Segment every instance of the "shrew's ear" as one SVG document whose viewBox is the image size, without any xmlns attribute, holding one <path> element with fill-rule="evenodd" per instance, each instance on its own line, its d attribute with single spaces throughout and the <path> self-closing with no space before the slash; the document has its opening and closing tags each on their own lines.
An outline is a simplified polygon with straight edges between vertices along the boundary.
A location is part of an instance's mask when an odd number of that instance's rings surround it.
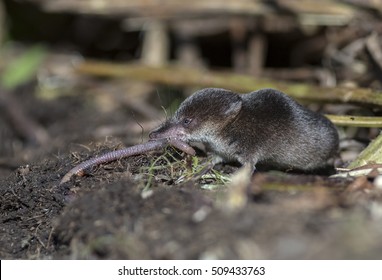
<svg viewBox="0 0 382 280">
<path fill-rule="evenodd" d="M 242 105 L 242 100 L 239 96 L 238 98 L 234 98 L 236 99 L 232 101 L 227 105 L 227 107 L 224 112 L 224 116 L 230 117 L 234 117 L 240 112 Z"/>
</svg>

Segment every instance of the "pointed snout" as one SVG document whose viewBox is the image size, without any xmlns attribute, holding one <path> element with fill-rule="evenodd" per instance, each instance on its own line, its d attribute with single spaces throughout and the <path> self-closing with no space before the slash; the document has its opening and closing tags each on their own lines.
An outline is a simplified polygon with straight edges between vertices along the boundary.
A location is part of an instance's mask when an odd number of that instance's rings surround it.
<svg viewBox="0 0 382 280">
<path fill-rule="evenodd" d="M 166 138 L 167 135 L 165 135 L 167 130 L 168 130 L 168 123 L 164 123 L 164 124 L 156 128 L 149 132 L 149 139 L 151 140 L 155 139 Z"/>
<path fill-rule="evenodd" d="M 163 138 L 167 138 L 167 134 L 166 136 L 168 130 L 167 126 L 168 126 L 166 122 L 165 124 L 154 129 L 149 133 L 149 138 L 150 140 Z"/>
<path fill-rule="evenodd" d="M 165 124 L 153 130 L 149 133 L 149 139 L 151 140 L 167 138 L 171 138 L 182 139 L 184 140 L 184 134 L 185 136 L 184 128 L 178 125 L 170 123 L 165 123 Z"/>
<path fill-rule="evenodd" d="M 158 133 L 154 130 L 150 132 L 149 135 L 149 139 L 157 139 L 158 137 Z"/>
</svg>

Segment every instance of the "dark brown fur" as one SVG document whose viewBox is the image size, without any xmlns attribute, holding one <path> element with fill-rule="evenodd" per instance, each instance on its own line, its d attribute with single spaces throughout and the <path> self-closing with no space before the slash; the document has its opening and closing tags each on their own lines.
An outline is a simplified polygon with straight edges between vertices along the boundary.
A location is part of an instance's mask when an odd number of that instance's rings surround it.
<svg viewBox="0 0 382 280">
<path fill-rule="evenodd" d="M 239 95 L 226 89 L 208 88 L 196 92 L 182 103 L 172 118 L 150 134 L 151 139 L 171 138 L 178 139 L 186 143 L 199 142 L 204 143 L 207 148 L 226 161 L 237 161 L 242 164 L 250 164 L 254 169 L 256 165 L 262 165 L 272 168 L 285 170 L 289 169 L 305 171 L 311 171 L 320 169 L 327 165 L 327 160 L 334 156 L 338 148 L 338 135 L 335 127 L 327 118 L 302 106 L 291 98 L 279 91 L 272 89 L 263 89 L 251 93 Z"/>
</svg>

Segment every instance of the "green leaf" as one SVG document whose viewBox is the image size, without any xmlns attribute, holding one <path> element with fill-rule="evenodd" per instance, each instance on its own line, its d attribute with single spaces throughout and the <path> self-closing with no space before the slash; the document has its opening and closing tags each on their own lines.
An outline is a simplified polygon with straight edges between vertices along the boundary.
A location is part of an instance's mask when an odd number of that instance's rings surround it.
<svg viewBox="0 0 382 280">
<path fill-rule="evenodd" d="M 4 72 L 0 78 L 0 82 L 3 88 L 10 90 L 20 85 L 25 83 L 30 80 L 34 77 L 46 54 L 45 48 L 41 46 L 35 46 L 28 50 L 18 58 L 14 60 L 11 64 L 7 66 Z"/>
<path fill-rule="evenodd" d="M 368 164 L 375 163 L 379 164 L 382 163 L 382 133 L 380 133 L 380 135 L 376 138 L 360 153 L 356 159 L 348 165 L 348 168 L 353 169 L 351 168 L 355 168 Z"/>
</svg>

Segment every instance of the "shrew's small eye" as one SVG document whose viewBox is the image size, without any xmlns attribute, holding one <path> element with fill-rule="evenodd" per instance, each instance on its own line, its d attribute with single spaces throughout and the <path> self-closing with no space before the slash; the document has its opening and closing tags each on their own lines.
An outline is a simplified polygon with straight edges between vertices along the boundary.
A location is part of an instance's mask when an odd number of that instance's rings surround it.
<svg viewBox="0 0 382 280">
<path fill-rule="evenodd" d="M 186 126 L 188 126 L 192 121 L 192 119 L 190 118 L 185 118 L 184 120 L 183 118 L 182 124 Z"/>
</svg>

